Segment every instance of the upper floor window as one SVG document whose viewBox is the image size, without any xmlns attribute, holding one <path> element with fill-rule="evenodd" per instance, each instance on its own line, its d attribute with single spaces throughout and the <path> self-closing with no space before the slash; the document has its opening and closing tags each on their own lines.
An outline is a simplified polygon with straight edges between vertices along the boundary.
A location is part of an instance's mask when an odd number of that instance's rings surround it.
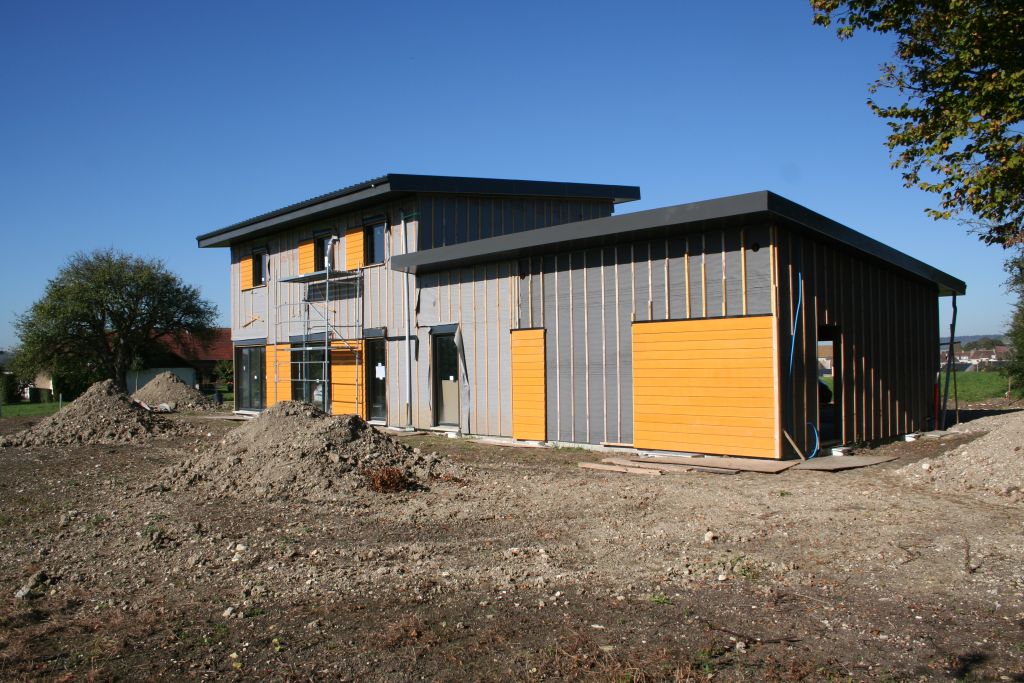
<svg viewBox="0 0 1024 683">
<path fill-rule="evenodd" d="M 334 258 L 333 251 L 331 247 L 334 237 L 330 234 L 321 234 L 314 237 L 314 266 L 315 270 L 333 269 L 334 265 Z"/>
<path fill-rule="evenodd" d="M 250 287 L 258 287 L 266 285 L 267 281 L 268 262 L 269 258 L 266 248 L 253 250 L 250 260 L 251 274 Z"/>
<path fill-rule="evenodd" d="M 385 262 L 385 243 L 386 225 L 383 221 L 365 227 L 364 237 L 365 251 L 365 265 L 377 264 Z"/>
<path fill-rule="evenodd" d="M 253 252 L 253 287 L 261 287 L 266 284 L 267 266 L 270 258 L 267 254 L 265 249 L 261 249 Z"/>
</svg>

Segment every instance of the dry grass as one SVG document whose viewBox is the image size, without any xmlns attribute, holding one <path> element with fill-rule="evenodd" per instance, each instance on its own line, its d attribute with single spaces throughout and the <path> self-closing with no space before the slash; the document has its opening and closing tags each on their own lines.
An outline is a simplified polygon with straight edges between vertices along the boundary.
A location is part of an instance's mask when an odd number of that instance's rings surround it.
<svg viewBox="0 0 1024 683">
<path fill-rule="evenodd" d="M 367 480 L 372 490 L 379 493 L 394 493 L 409 490 L 415 488 L 415 482 L 408 478 L 398 467 L 382 467 L 378 468 L 365 469 L 361 472 Z"/>
</svg>

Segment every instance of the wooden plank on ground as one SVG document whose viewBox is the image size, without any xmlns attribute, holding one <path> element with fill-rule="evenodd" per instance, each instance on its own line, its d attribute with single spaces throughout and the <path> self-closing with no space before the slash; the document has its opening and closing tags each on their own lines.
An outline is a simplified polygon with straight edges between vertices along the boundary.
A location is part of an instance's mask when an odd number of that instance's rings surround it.
<svg viewBox="0 0 1024 683">
<path fill-rule="evenodd" d="M 898 456 L 881 456 L 856 455 L 852 456 L 827 456 L 817 457 L 798 464 L 794 469 L 822 471 L 835 471 L 865 467 L 891 461 L 898 459 Z"/>
<path fill-rule="evenodd" d="M 657 469 L 669 474 L 676 473 L 701 472 L 706 473 L 725 474 L 732 475 L 739 474 L 739 470 L 730 470 L 726 469 L 693 465 L 673 464 L 662 464 L 639 462 L 625 458 L 613 458 L 604 458 L 601 462 L 616 465 L 634 467 L 638 467 L 646 469 Z"/>
<path fill-rule="evenodd" d="M 661 476 L 662 472 L 659 470 L 641 468 L 633 466 L 620 466 L 601 463 L 585 462 L 579 462 L 578 467 L 585 469 L 621 473 L 636 474 L 650 476 Z"/>
<path fill-rule="evenodd" d="M 640 457 L 630 458 L 634 462 L 642 462 L 719 468 L 724 469 L 765 473 L 778 473 L 797 465 L 798 461 L 781 461 L 759 460 L 735 457 L 716 457 L 712 456 L 697 458 L 682 456 L 659 455 L 659 456 Z"/>
</svg>

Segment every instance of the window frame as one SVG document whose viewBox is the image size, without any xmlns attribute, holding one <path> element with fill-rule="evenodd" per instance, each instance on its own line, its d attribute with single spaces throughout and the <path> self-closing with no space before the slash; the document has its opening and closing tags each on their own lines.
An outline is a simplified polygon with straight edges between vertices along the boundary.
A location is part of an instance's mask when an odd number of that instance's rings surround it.
<svg viewBox="0 0 1024 683">
<path fill-rule="evenodd" d="M 250 253 L 251 281 L 252 284 L 251 289 L 268 286 L 269 278 L 269 250 L 267 246 L 261 246 L 252 248 Z M 260 273 L 260 278 L 256 279 L 257 272 Z"/>
<path fill-rule="evenodd" d="M 387 253 L 388 233 L 389 225 L 387 220 L 383 217 L 370 219 L 364 223 L 363 230 L 363 241 L 364 251 L 363 266 L 366 267 L 380 265 L 384 265 L 387 260 Z M 372 258 L 374 250 L 374 233 L 379 226 L 381 228 L 382 234 L 381 254 L 379 260 Z"/>
<path fill-rule="evenodd" d="M 318 272 L 325 269 L 334 270 L 336 258 L 335 250 L 329 248 L 330 243 L 336 236 L 335 231 L 319 231 L 314 233 L 313 237 L 314 249 L 314 272 Z M 325 256 L 329 255 L 330 259 L 329 268 L 325 261 Z"/>
</svg>

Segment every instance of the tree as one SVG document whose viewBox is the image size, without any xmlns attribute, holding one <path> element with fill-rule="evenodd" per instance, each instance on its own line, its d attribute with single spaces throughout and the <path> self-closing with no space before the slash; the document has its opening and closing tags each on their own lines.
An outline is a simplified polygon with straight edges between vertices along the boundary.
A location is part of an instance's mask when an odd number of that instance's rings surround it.
<svg viewBox="0 0 1024 683">
<path fill-rule="evenodd" d="M 870 86 L 872 95 L 882 89 L 896 90 L 903 103 L 883 106 L 870 97 L 867 104 L 891 127 L 887 145 L 894 153 L 893 167 L 901 170 L 905 184 L 939 195 L 939 206 L 926 212 L 935 219 L 959 218 L 988 243 L 1007 247 L 1024 243 L 1024 80 L 1024 13 L 1018 0 L 811 0 L 816 25 L 835 26 L 839 37 L 845 40 L 861 29 L 895 36 L 897 62 L 882 65 L 881 77 Z"/>
<path fill-rule="evenodd" d="M 1024 391 L 1024 251 L 1018 251 L 1015 256 L 1007 260 L 1005 268 L 1009 277 L 1006 284 L 1009 291 L 1017 295 L 1018 299 L 1013 308 L 1007 333 L 1011 350 L 1011 355 L 1005 369 L 1015 393 L 1021 395 Z"/>
<path fill-rule="evenodd" d="M 159 348 L 154 340 L 163 334 L 182 340 L 188 333 L 200 339 L 209 339 L 216 316 L 216 307 L 201 298 L 197 288 L 186 284 L 159 260 L 147 260 L 111 249 L 73 255 L 55 278 L 48 282 L 44 296 L 16 320 L 15 326 L 22 345 L 16 359 L 20 375 L 46 371 L 81 382 L 110 378 L 125 388 L 127 371 Z"/>
</svg>

